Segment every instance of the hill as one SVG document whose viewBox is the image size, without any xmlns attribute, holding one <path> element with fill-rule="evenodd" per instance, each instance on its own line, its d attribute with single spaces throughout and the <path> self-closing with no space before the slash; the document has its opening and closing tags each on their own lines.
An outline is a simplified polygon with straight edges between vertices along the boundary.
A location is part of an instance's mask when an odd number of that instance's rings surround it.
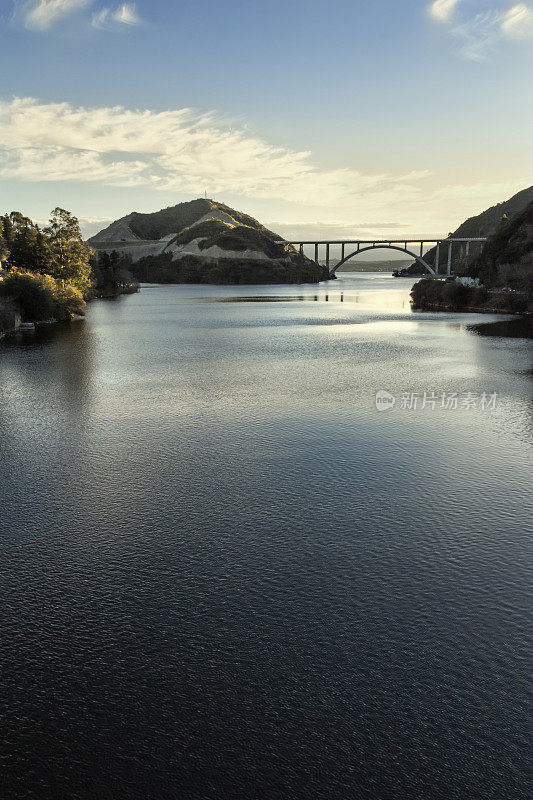
<svg viewBox="0 0 533 800">
<path fill-rule="evenodd" d="M 221 203 L 207 199 L 198 199 L 176 205 L 151 214 L 132 213 L 116 221 L 89 240 L 89 244 L 99 252 L 116 252 L 129 262 L 131 272 L 138 280 L 151 282 L 258 283 L 286 283 L 317 282 L 328 278 L 327 270 L 304 256 L 254 219 Z"/>
<path fill-rule="evenodd" d="M 490 287 L 506 287 L 533 297 L 533 199 L 526 207 L 512 217 L 501 222 L 485 244 L 481 253 L 466 267 L 466 273 L 473 278 L 478 278 L 481 284 Z"/>
<path fill-rule="evenodd" d="M 451 238 L 465 238 L 470 237 L 474 238 L 491 236 L 497 229 L 502 217 L 512 217 L 526 208 L 533 200 L 533 185 L 519 192 L 506 201 L 496 204 L 478 215 L 468 219 L 463 223 L 451 234 Z M 439 273 L 445 273 L 447 265 L 447 247 L 441 247 L 439 257 Z M 423 256 L 427 263 L 434 267 L 436 256 L 436 248 L 432 248 Z M 455 257 L 452 261 L 452 268 L 457 267 L 460 262 L 461 254 L 458 246 L 456 246 Z M 419 274 L 421 270 L 420 264 L 415 263 L 407 270 L 407 274 Z M 471 245 L 471 253 L 474 257 L 479 254 L 481 246 Z"/>
<path fill-rule="evenodd" d="M 459 278 L 438 279 L 432 276 L 425 278 L 413 286 L 412 295 L 414 307 L 429 310 L 483 310 L 533 314 L 533 201 L 512 217 L 502 219 L 477 256 L 457 270 L 460 274 Z M 505 326 L 501 325 L 492 332 L 503 335 L 533 336 L 531 316 L 508 332 L 501 332 Z M 483 326 L 480 333 L 491 333 L 490 327 Z"/>
</svg>

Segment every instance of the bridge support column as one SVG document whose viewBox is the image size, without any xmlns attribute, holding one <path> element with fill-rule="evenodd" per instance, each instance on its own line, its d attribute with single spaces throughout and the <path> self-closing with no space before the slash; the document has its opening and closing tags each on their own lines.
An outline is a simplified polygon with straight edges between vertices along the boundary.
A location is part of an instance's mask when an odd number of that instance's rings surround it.
<svg viewBox="0 0 533 800">
<path fill-rule="evenodd" d="M 448 251 L 447 272 L 447 276 L 451 276 L 452 253 L 452 245 L 451 241 L 448 245 Z"/>
<path fill-rule="evenodd" d="M 304 254 L 303 245 L 304 244 L 300 244 L 299 247 L 299 251 L 300 255 L 302 255 Z"/>
<path fill-rule="evenodd" d="M 341 247 L 341 260 L 344 261 L 345 255 L 345 244 L 343 243 Z"/>
<path fill-rule="evenodd" d="M 466 249 L 465 247 L 466 253 L 466 258 L 468 259 L 470 251 L 470 243 L 468 240 L 466 243 Z"/>
<path fill-rule="evenodd" d="M 440 242 L 438 242 L 436 246 L 435 268 L 435 274 L 437 275 L 439 274 L 439 270 L 440 250 Z"/>
<path fill-rule="evenodd" d="M 314 248 L 314 259 L 317 264 L 319 263 L 319 247 L 318 243 L 315 243 Z"/>
<path fill-rule="evenodd" d="M 326 266 L 329 272 L 330 266 L 330 244 L 329 241 L 326 245 Z"/>
</svg>

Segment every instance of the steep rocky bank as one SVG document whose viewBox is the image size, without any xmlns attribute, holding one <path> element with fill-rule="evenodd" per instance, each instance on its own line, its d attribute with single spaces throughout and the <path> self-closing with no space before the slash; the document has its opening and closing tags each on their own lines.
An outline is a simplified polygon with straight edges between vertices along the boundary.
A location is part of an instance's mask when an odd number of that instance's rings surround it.
<svg viewBox="0 0 533 800">
<path fill-rule="evenodd" d="M 523 322 L 510 327 L 502 324 L 492 330 L 495 335 L 511 335 L 531 337 L 531 316 L 533 312 L 533 201 L 509 219 L 503 219 L 489 238 L 480 253 L 462 269 L 464 281 L 460 279 L 444 281 L 432 278 L 425 278 L 414 285 L 412 291 L 413 304 L 415 308 L 427 310 L 457 310 L 492 311 L 524 315 Z M 491 332 L 489 325 L 484 325 L 478 332 L 487 334 Z M 506 334 L 506 330 L 515 332 Z"/>
<path fill-rule="evenodd" d="M 503 217 L 510 219 L 522 211 L 533 201 L 533 186 L 519 192 L 507 200 L 489 208 L 480 214 L 469 218 L 451 233 L 451 238 L 484 238 L 489 237 L 495 233 Z M 456 270 L 462 263 L 464 255 L 460 248 L 457 244 L 452 253 L 452 270 Z M 448 255 L 446 247 L 441 247 L 439 254 L 439 272 L 442 274 L 446 272 Z M 407 275 L 423 274 L 423 268 L 416 262 L 401 273 Z M 436 259 L 436 248 L 434 247 L 424 254 L 424 258 L 429 265 L 434 267 Z M 473 243 L 470 247 L 470 256 L 475 257 L 479 255 L 483 246 Z"/>
</svg>

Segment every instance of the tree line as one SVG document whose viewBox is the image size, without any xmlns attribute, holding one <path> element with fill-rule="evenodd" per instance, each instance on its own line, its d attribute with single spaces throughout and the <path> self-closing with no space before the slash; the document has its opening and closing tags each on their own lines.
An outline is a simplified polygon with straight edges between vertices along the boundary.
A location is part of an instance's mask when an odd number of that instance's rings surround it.
<svg viewBox="0 0 533 800">
<path fill-rule="evenodd" d="M 93 296 L 111 296 L 121 293 L 130 281 L 125 262 L 116 252 L 96 254 L 83 240 L 78 220 L 74 215 L 62 208 L 56 208 L 52 213 L 48 224 L 41 227 L 23 214 L 16 211 L 0 216 L 0 263 L 7 274 L 0 283 L 0 299 L 10 302 L 20 310 L 23 318 L 30 320 L 50 318 L 65 319 L 75 313 L 83 313 L 86 299 Z"/>
<path fill-rule="evenodd" d="M 42 229 L 29 218 L 17 211 L 0 217 L 0 259 L 6 263 L 7 271 L 29 272 L 50 276 L 55 279 L 71 284 L 85 296 L 90 293 L 92 276 L 91 249 L 84 243 L 77 218 L 64 209 L 56 208 L 52 213 L 49 223 Z"/>
<path fill-rule="evenodd" d="M 52 213 L 48 224 L 42 228 L 20 212 L 16 211 L 0 216 L 0 259 L 7 271 L 27 272 L 50 276 L 56 280 L 67 282 L 76 288 L 86 297 L 106 289 L 111 291 L 127 281 L 128 277 L 125 260 L 115 252 L 110 254 L 102 253 L 98 256 L 83 240 L 78 220 L 74 215 L 62 208 L 56 208 Z"/>
</svg>

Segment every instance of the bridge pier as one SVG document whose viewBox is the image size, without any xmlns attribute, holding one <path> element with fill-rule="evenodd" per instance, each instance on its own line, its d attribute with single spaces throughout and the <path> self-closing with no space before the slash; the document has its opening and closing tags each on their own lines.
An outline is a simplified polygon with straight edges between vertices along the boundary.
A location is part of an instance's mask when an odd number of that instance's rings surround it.
<svg viewBox="0 0 533 800">
<path fill-rule="evenodd" d="M 330 265 L 330 244 L 329 241 L 326 245 L 326 267 L 329 273 Z"/>
<path fill-rule="evenodd" d="M 440 242 L 437 242 L 436 248 L 435 269 L 435 274 L 438 275 L 439 273 L 440 250 Z"/>
<path fill-rule="evenodd" d="M 317 243 L 316 242 L 314 246 L 315 254 L 314 252 L 315 257 L 314 259 L 317 264 L 319 263 L 319 244 Z"/>
<path fill-rule="evenodd" d="M 453 243 L 449 241 L 448 246 L 448 250 L 447 271 L 447 276 L 451 276 L 452 251 Z"/>
</svg>

